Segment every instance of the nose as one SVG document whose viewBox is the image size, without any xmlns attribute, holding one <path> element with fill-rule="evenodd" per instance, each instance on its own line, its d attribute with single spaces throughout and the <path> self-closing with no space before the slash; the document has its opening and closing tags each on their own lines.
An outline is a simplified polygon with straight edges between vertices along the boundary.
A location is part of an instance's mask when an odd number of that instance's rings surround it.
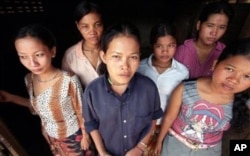
<svg viewBox="0 0 250 156">
<path fill-rule="evenodd" d="M 230 77 L 230 82 L 234 83 L 235 84 L 239 84 L 240 83 L 241 75 L 237 73 L 236 73 Z"/>
<path fill-rule="evenodd" d="M 97 31 L 95 30 L 98 29 L 94 26 L 91 26 L 90 29 L 90 33 L 95 34 L 96 34 Z"/>
<path fill-rule="evenodd" d="M 121 66 L 123 70 L 127 70 L 129 67 L 129 59 L 128 58 L 124 58 L 122 61 L 122 65 Z"/>
<path fill-rule="evenodd" d="M 214 36 L 216 36 L 217 32 L 218 32 L 218 28 L 216 27 L 215 26 L 212 30 L 211 34 Z"/>
<path fill-rule="evenodd" d="M 36 60 L 36 59 L 31 57 L 30 60 L 30 65 L 33 67 L 37 66 L 38 64 Z"/>
</svg>

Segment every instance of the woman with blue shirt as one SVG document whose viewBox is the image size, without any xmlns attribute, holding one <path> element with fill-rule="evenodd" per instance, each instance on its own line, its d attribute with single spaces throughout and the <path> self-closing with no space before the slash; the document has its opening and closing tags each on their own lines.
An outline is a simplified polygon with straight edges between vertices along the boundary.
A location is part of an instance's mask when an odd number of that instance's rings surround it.
<svg viewBox="0 0 250 156">
<path fill-rule="evenodd" d="M 140 38 L 138 29 L 134 26 L 130 24 L 118 24 L 112 26 L 105 31 L 101 40 L 101 45 L 102 51 L 100 56 L 107 69 L 106 73 L 90 83 L 86 88 L 83 97 L 83 111 L 85 122 L 86 130 L 91 136 L 95 144 L 100 156 L 106 156 L 110 155 L 115 156 L 139 156 L 143 154 L 153 130 L 153 126 L 158 118 L 162 117 L 163 113 L 160 104 L 159 94 L 156 86 L 152 80 L 136 72 L 140 63 Z"/>
</svg>

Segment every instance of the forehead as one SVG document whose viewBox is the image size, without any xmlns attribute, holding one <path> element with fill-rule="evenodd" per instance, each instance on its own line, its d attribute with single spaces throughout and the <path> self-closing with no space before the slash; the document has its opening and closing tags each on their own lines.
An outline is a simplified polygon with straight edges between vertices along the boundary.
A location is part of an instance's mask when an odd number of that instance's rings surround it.
<svg viewBox="0 0 250 156">
<path fill-rule="evenodd" d="M 123 53 L 139 53 L 140 46 L 138 42 L 134 37 L 130 36 L 119 35 L 112 39 L 113 40 L 109 43 L 108 50 L 109 51 Z"/>
<path fill-rule="evenodd" d="M 16 50 L 19 52 L 25 53 L 28 52 L 32 52 L 40 50 L 47 48 L 48 48 L 47 46 L 42 43 L 39 39 L 32 37 L 24 37 L 26 38 L 21 38 L 16 40 L 15 43 Z"/>
<path fill-rule="evenodd" d="M 101 21 L 101 17 L 98 13 L 94 12 L 91 12 L 82 17 L 80 21 L 78 22 L 81 24 L 85 24 L 94 23 L 98 21 Z"/>
<path fill-rule="evenodd" d="M 160 42 L 171 43 L 176 42 L 176 40 L 173 36 L 169 35 L 164 35 L 166 36 L 162 36 L 157 39 L 158 44 Z"/>
<path fill-rule="evenodd" d="M 20 38 L 15 40 L 15 45 L 17 46 L 28 47 L 37 46 L 44 45 L 41 40 L 38 39 L 38 38 L 27 36 L 28 37 Z"/>
<path fill-rule="evenodd" d="M 212 14 L 208 17 L 207 21 L 204 22 L 208 22 L 215 23 L 227 24 L 229 20 L 228 18 L 229 17 L 224 14 L 220 14 L 218 13 L 216 14 Z"/>
<path fill-rule="evenodd" d="M 250 58 L 246 57 L 247 56 L 238 55 L 237 56 L 233 56 L 224 60 L 225 61 L 221 61 L 225 64 L 226 64 L 234 66 L 236 68 L 245 72 L 248 72 L 250 75 Z"/>
</svg>

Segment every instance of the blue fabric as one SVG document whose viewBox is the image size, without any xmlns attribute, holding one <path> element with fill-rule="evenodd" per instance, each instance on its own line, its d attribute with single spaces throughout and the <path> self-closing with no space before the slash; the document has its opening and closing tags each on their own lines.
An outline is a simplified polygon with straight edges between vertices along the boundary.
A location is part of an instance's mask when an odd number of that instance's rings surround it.
<svg viewBox="0 0 250 156">
<path fill-rule="evenodd" d="M 106 75 L 101 76 L 90 83 L 86 88 L 83 95 L 83 116 L 85 120 L 85 126 L 87 133 L 97 129 L 100 133 L 103 139 L 106 148 L 109 153 L 113 156 L 123 156 L 129 150 L 135 146 L 148 132 L 151 126 L 152 120 L 155 120 L 163 116 L 163 112 L 160 106 L 160 102 L 158 90 L 156 86 L 152 80 L 140 74 L 136 73 L 130 82 L 127 89 L 122 96 L 120 96 L 111 90 L 110 86 L 107 80 Z"/>
</svg>

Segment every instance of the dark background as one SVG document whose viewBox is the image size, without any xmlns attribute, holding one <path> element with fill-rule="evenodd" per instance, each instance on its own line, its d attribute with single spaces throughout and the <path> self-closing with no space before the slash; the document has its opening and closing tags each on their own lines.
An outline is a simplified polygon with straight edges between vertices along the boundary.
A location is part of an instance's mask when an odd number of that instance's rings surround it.
<svg viewBox="0 0 250 156">
<path fill-rule="evenodd" d="M 56 66 L 60 67 L 62 57 L 66 49 L 81 39 L 80 35 L 77 30 L 72 16 L 74 7 L 80 0 L 21 0 L 17 3 L 18 0 L 1 0 L 0 5 L 0 88 L 11 92 L 17 94 L 28 97 L 24 83 L 24 76 L 28 71 L 22 66 L 17 57 L 12 38 L 18 29 L 23 26 L 32 23 L 41 23 L 48 27 L 54 33 L 57 38 L 57 58 L 53 61 Z M 148 37 L 151 26 L 159 21 L 169 21 L 174 23 L 178 29 L 177 39 L 178 43 L 182 43 L 186 38 L 190 37 L 194 22 L 201 8 L 207 1 L 203 0 L 177 0 L 173 1 L 169 0 L 99 0 L 104 10 L 104 14 L 105 26 L 121 21 L 126 20 L 130 21 L 137 25 L 141 33 L 142 41 L 142 56 L 145 57 L 150 53 L 148 39 Z M 38 117 L 31 114 L 27 108 L 8 103 L 4 103 L 0 105 L 0 117 L 5 123 L 17 140 L 29 155 L 34 156 L 49 156 L 50 154 L 48 146 L 41 134 L 40 121 Z M 249 4 L 236 3 L 232 5 L 235 11 L 235 17 L 226 34 L 221 40 L 227 44 L 238 38 L 250 36 L 249 19 L 250 21 L 250 8 Z M 26 12 L 25 9 L 21 13 L 17 11 L 19 5 L 26 6 L 41 6 L 40 11 L 32 11 Z"/>
</svg>

